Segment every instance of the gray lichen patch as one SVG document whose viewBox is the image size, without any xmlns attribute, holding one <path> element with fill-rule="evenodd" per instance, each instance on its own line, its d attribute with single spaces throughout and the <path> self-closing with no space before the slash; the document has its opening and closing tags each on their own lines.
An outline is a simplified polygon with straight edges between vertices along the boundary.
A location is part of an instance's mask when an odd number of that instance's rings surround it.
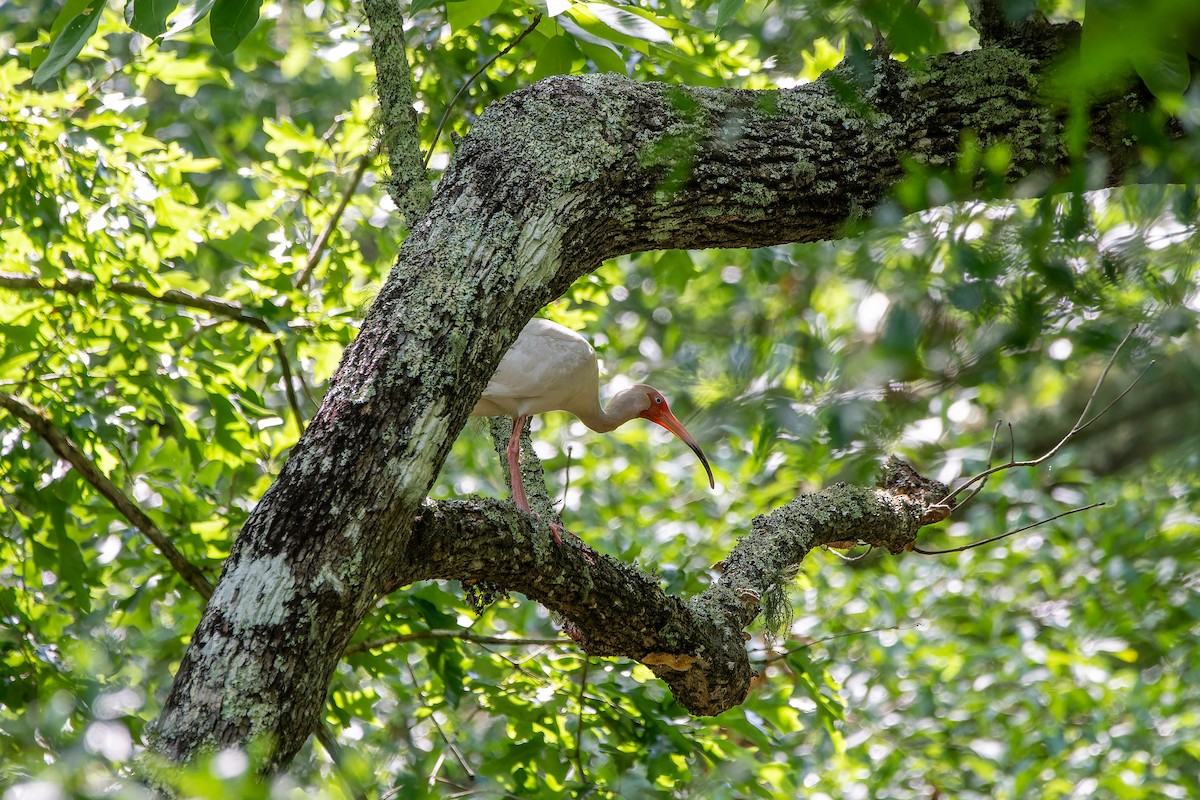
<svg viewBox="0 0 1200 800">
<path fill-rule="evenodd" d="M 273 626 L 281 623 L 287 615 L 287 607 L 296 594 L 293 567 L 285 554 L 261 557 L 244 557 L 231 568 L 218 584 L 209 604 L 224 610 L 225 617 L 232 625 L 243 627 Z"/>
</svg>

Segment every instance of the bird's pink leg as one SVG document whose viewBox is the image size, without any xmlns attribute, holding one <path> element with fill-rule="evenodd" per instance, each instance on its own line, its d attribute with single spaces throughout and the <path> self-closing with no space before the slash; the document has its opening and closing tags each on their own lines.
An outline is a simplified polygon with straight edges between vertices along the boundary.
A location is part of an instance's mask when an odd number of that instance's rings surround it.
<svg viewBox="0 0 1200 800">
<path fill-rule="evenodd" d="M 507 455 L 510 471 L 510 480 L 514 502 L 518 508 L 526 512 L 533 514 L 527 498 L 520 467 L 520 435 L 528 416 L 520 416 L 514 420 L 513 430 L 507 448 Z M 562 526 L 552 521 L 549 525 L 555 543 L 562 544 L 561 532 L 567 530 Z"/>
<path fill-rule="evenodd" d="M 520 435 L 528 416 L 523 415 L 514 419 L 513 429 L 507 448 L 507 455 L 510 472 L 510 479 L 513 499 L 518 508 L 527 512 L 531 512 L 524 486 L 520 466 Z"/>
</svg>

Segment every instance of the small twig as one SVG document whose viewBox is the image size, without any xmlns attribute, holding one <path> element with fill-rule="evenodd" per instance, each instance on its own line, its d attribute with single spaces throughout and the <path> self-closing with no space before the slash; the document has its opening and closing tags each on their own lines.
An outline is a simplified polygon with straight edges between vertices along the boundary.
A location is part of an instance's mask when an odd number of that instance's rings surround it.
<svg viewBox="0 0 1200 800">
<path fill-rule="evenodd" d="M 422 703 L 430 712 L 428 718 L 431 721 L 457 762 L 471 780 L 475 780 L 476 774 L 467 763 L 461 752 L 438 722 L 434 711 L 425 700 L 424 693 L 417 689 L 419 683 L 411 664 L 404 663 Z"/>
<path fill-rule="evenodd" d="M 1012 457 L 1008 463 L 989 468 L 977 474 L 949 493 L 938 505 L 949 504 L 962 492 L 998 472 L 1018 467 L 1031 467 L 1038 466 L 1056 455 L 1069 440 L 1099 419 L 1119 401 L 1127 395 L 1153 365 L 1153 361 L 1132 381 L 1128 387 L 1103 409 L 1090 419 L 1086 418 L 1098 393 L 1121 350 L 1139 328 L 1135 324 L 1118 345 L 1105 366 L 1076 422 L 1064 437 L 1053 447 L 1038 458 L 1024 461 L 1015 461 Z"/>
<path fill-rule="evenodd" d="M 921 627 L 924 623 L 923 619 L 916 622 L 908 625 L 901 625 L 844 632 L 809 641 L 781 653 L 753 662 L 757 664 L 768 664 L 785 659 L 790 655 L 801 650 L 832 640 L 856 635 L 905 630 Z"/>
<path fill-rule="evenodd" d="M 72 465 L 86 481 L 90 484 L 124 517 L 154 544 L 184 580 L 206 600 L 212 596 L 213 586 L 197 566 L 191 563 L 145 512 L 118 487 L 86 456 L 81 449 L 55 426 L 47 412 L 11 395 L 0 393 L 0 406 L 28 425 L 30 429 L 44 440 L 58 456 Z"/>
<path fill-rule="evenodd" d="M 571 463 L 571 458 L 573 453 L 572 448 L 568 446 L 566 449 L 566 459 L 565 476 L 560 507 L 560 514 L 565 508 L 571 477 L 570 471 Z"/>
<path fill-rule="evenodd" d="M 48 373 L 38 376 L 32 376 L 16 379 L 0 380 L 0 386 L 9 387 L 17 387 L 32 384 L 45 385 L 64 380 L 79 380 L 80 376 L 75 373 Z M 87 377 L 93 381 L 105 381 L 111 379 L 110 375 L 96 371 L 88 370 Z"/>
<path fill-rule="evenodd" d="M 296 204 L 302 207 L 305 200 L 313 197 L 313 186 L 320 158 L 327 149 L 332 160 L 336 161 L 336 155 L 330 141 L 338 129 L 351 114 L 343 113 L 335 116 L 332 122 L 325 132 L 321 137 L 321 147 L 314 153 L 308 173 L 305 187 Z"/>
<path fill-rule="evenodd" d="M 312 406 L 316 407 L 320 405 L 320 404 L 315 398 L 312 392 L 304 378 L 303 370 L 296 372 L 296 377 L 300 384 L 302 391 Z"/>
<path fill-rule="evenodd" d="M 362 156 L 337 206 L 315 242 L 309 251 L 305 267 L 292 284 L 297 288 L 304 288 L 310 279 L 325 250 L 331 236 L 358 187 L 367 168 L 380 152 L 381 142 L 377 141 Z"/>
<path fill-rule="evenodd" d="M 995 424 L 989 448 L 987 465 L 986 469 L 990 470 L 993 465 L 996 441 L 998 433 L 1003 421 L 999 420 Z M 954 506 L 954 510 L 960 510 L 965 506 L 981 492 L 986 485 L 987 481 L 986 476 L 965 499 Z M 1015 438 L 1013 435 L 1012 425 L 1008 424 L 1011 445 L 1010 456 L 1010 464 L 1013 460 L 1015 452 Z M 943 500 L 942 505 L 947 501 Z"/>
<path fill-rule="evenodd" d="M 955 548 L 928 551 L 914 546 L 912 551 L 925 555 L 939 555 L 960 552 L 989 544 L 1053 521 L 1069 515 L 1106 505 L 1103 500 L 1086 506 L 1074 508 L 1056 515 L 1007 532 L 959 547 Z"/>
<path fill-rule="evenodd" d="M 575 765 L 579 779 L 583 783 L 589 783 L 583 762 L 582 745 L 582 740 L 584 725 L 584 703 L 587 681 L 587 677 L 590 661 L 585 655 L 583 659 L 583 665 L 579 682 L 580 686 L 577 699 L 578 709 L 578 721 L 575 739 Z"/>
<path fill-rule="evenodd" d="M 279 337 L 272 338 L 272 344 L 279 361 L 286 393 L 293 415 L 298 435 L 304 435 L 304 420 L 293 383 L 292 370 L 283 343 Z"/>
<path fill-rule="evenodd" d="M 508 53 L 536 28 L 542 18 L 542 14 L 537 12 L 527 27 L 510 43 L 503 49 L 489 59 L 472 75 L 468 79 L 458 91 L 447 106 L 439 122 L 429 149 L 424 157 L 423 166 L 427 169 L 441 134 L 451 112 L 456 104 L 472 83 L 489 67 L 497 60 Z"/>
<path fill-rule="evenodd" d="M 137 54 L 132 58 L 123 62 L 114 59 L 110 62 L 105 74 L 88 85 L 82 95 L 77 98 L 77 105 L 69 112 L 68 117 L 74 117 L 84 111 L 86 101 L 90 98 L 103 86 L 137 58 Z"/>
<path fill-rule="evenodd" d="M 349 655 L 378 649 L 392 645 L 415 641 L 433 639 L 456 639 L 477 644 L 524 646 L 555 646 L 578 647 L 574 641 L 564 637 L 542 638 L 520 638 L 474 634 L 468 629 L 439 629 L 395 635 L 372 641 L 351 645 L 343 653 Z"/>
</svg>

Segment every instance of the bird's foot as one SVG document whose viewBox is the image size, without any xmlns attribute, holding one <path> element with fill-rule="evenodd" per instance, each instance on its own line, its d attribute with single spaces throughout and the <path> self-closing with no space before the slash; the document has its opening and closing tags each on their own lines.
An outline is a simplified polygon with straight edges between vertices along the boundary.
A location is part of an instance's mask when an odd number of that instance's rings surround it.
<svg viewBox="0 0 1200 800">
<path fill-rule="evenodd" d="M 594 561 L 592 557 L 592 548 L 578 536 L 561 524 L 554 522 L 548 523 L 554 542 L 559 546 L 563 546 L 563 534 L 570 536 L 577 540 L 585 561 L 590 565 L 594 565 Z"/>
</svg>

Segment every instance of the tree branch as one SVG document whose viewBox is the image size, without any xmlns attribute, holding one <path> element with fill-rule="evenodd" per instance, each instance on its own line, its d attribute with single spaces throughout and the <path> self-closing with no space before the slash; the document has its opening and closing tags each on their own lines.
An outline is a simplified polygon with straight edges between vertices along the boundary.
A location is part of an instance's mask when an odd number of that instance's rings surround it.
<svg viewBox="0 0 1200 800">
<path fill-rule="evenodd" d="M 345 210 L 356 191 L 367 168 L 379 153 L 381 142 L 377 141 L 359 158 L 359 162 L 346 187 L 337 206 L 308 253 L 304 269 L 295 279 L 293 285 L 298 288 L 304 288 L 307 284 Z"/>
<path fill-rule="evenodd" d="M 272 337 L 273 349 L 279 361 L 286 394 L 298 432 L 303 434 L 304 420 L 293 384 L 293 372 L 285 350 L 277 334 L 265 319 L 249 313 L 239 303 L 205 295 L 198 295 L 178 288 L 157 292 L 142 284 L 121 281 L 101 282 L 91 276 L 68 271 L 65 277 L 51 283 L 43 281 L 40 276 L 9 273 L 0 273 L 0 287 L 21 290 L 33 289 L 43 292 L 57 292 L 77 295 L 94 292 L 99 289 L 121 295 L 141 298 L 152 302 L 186 307 L 205 311 L 215 316 L 243 323 Z"/>
<path fill-rule="evenodd" d="M 298 399 L 293 382 L 293 377 L 289 361 L 283 343 L 279 337 L 272 337 L 272 344 L 280 365 L 286 396 L 293 414 L 298 435 L 302 435 L 304 431 L 304 419 L 300 408 Z"/>
<path fill-rule="evenodd" d="M 396 644 L 433 639 L 454 639 L 479 644 L 518 646 L 551 646 L 576 647 L 571 639 L 562 637 L 526 638 L 476 634 L 468 628 L 459 629 L 418 631 L 406 634 L 398 634 L 352 645 L 345 650 L 345 655 L 349 655 L 376 650 Z"/>
<path fill-rule="evenodd" d="M 23 289 L 74 294 L 90 293 L 100 289 L 116 294 L 136 297 L 159 303 L 182 306 L 205 311 L 216 316 L 244 323 L 262 332 L 270 334 L 274 333 L 269 323 L 262 318 L 249 313 L 239 303 L 205 295 L 197 295 L 182 289 L 171 289 L 161 292 L 156 292 L 145 285 L 121 281 L 101 282 L 91 276 L 68 271 L 66 277 L 46 283 L 40 276 L 9 273 L 0 273 L 0 288 Z"/>
<path fill-rule="evenodd" d="M 49 414 L 43 409 L 37 408 L 14 396 L 0 392 L 0 406 L 25 423 L 53 449 L 56 454 L 72 465 L 86 481 L 90 484 L 124 517 L 154 544 L 180 576 L 207 600 L 212 595 L 213 586 L 198 568 L 186 559 L 162 530 L 83 453 L 73 442 L 54 426 Z"/>
<path fill-rule="evenodd" d="M 761 612 L 760 600 L 774 585 L 792 579 L 800 562 L 813 547 L 854 538 L 897 552 L 911 549 L 930 505 L 945 496 L 945 487 L 935 482 L 916 492 L 911 482 L 894 483 L 889 476 L 887 487 L 876 489 L 840 485 L 797 499 L 754 521 L 753 530 L 740 540 L 723 563 L 723 574 L 712 588 L 688 600 L 664 593 L 654 577 L 570 538 L 555 546 L 543 526 L 516 512 L 510 504 L 491 500 L 437 502 L 426 506 L 414 523 L 415 539 L 420 542 L 420 558 L 389 563 L 401 583 L 437 578 L 490 582 L 522 593 L 566 618 L 568 633 L 588 655 L 629 657 L 648 665 L 669 686 L 679 703 L 693 714 L 718 714 L 744 701 L 754 674 L 741 633 Z"/>
<path fill-rule="evenodd" d="M 1114 398 L 1100 411 L 1089 419 L 1088 414 L 1119 354 L 1138 329 L 1135 324 L 1116 347 L 1095 383 L 1086 403 L 1072 427 L 1055 445 L 1036 458 L 1022 461 L 1015 461 L 1015 440 L 1012 444 L 1009 462 L 996 466 L 991 466 L 989 457 L 989 467 L 973 476 L 946 496 L 945 502 L 953 506 L 957 496 L 971 487 L 986 481 L 990 475 L 1020 467 L 1036 467 L 1053 457 L 1076 435 L 1089 427 L 1106 414 L 1113 406 L 1127 395 L 1154 364 L 1153 360 L 1131 381 L 1127 387 Z M 969 496 L 968 500 L 979 492 L 975 491 Z M 995 439 L 995 432 L 993 432 L 993 446 Z"/>
<path fill-rule="evenodd" d="M 432 197 L 432 189 L 422 161 L 418 120 L 413 104 L 414 99 L 400 5 L 394 0 L 365 0 L 364 8 L 373 36 L 372 53 L 376 66 L 376 91 L 380 100 L 381 146 L 387 152 L 390 171 L 386 184 L 389 193 L 410 229 L 428 208 Z"/>
<path fill-rule="evenodd" d="M 482 65 L 466 80 L 447 105 L 439 122 L 428 150 L 423 160 L 423 166 L 427 169 L 441 134 L 452 110 L 458 101 L 471 85 L 490 65 L 513 49 L 527 36 L 535 29 L 542 19 L 542 13 L 537 13 L 525 29 L 511 42 Z"/>
</svg>

